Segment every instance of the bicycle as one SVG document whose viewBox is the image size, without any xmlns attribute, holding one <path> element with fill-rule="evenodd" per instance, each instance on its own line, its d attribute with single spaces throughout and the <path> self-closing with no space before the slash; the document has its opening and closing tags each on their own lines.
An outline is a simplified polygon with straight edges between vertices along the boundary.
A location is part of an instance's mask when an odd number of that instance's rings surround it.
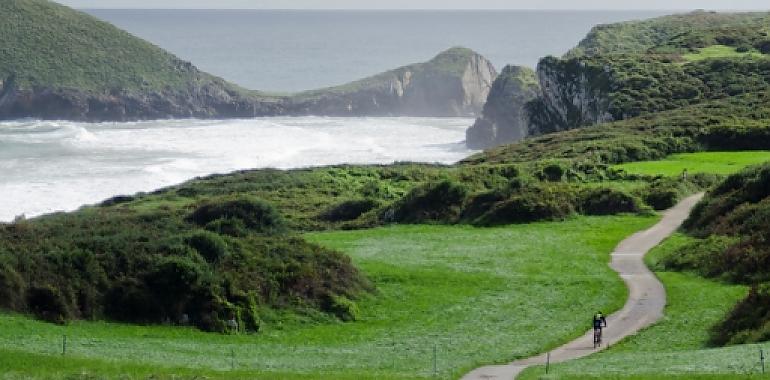
<svg viewBox="0 0 770 380">
<path fill-rule="evenodd" d="M 602 342 L 602 330 L 603 329 L 599 328 L 598 329 L 594 329 L 593 341 L 594 345 L 594 349 L 601 346 Z"/>
</svg>

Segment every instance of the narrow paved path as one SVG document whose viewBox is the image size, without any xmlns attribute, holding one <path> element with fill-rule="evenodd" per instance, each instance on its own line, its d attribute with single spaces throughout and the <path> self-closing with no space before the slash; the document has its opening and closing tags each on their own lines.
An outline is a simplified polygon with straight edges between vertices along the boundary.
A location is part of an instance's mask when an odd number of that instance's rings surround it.
<svg viewBox="0 0 770 380">
<path fill-rule="evenodd" d="M 698 194 L 685 199 L 672 208 L 664 212 L 662 220 L 647 230 L 634 234 L 620 243 L 611 255 L 611 266 L 623 279 L 629 289 L 629 297 L 624 307 L 607 318 L 608 327 L 603 332 L 603 346 L 597 349 L 593 349 L 593 331 L 589 330 L 585 335 L 551 351 L 550 356 L 551 363 L 557 363 L 584 357 L 603 349 L 652 324 L 662 317 L 666 301 L 666 295 L 664 287 L 644 263 L 643 258 L 646 253 L 676 231 L 685 220 L 696 203 L 702 198 L 703 194 Z M 464 376 L 463 380 L 512 380 L 528 366 L 545 364 L 547 353 L 516 361 L 506 365 L 485 366 L 477 369 Z M 590 326 L 590 317 L 594 310 L 586 310 L 586 324 Z"/>
</svg>

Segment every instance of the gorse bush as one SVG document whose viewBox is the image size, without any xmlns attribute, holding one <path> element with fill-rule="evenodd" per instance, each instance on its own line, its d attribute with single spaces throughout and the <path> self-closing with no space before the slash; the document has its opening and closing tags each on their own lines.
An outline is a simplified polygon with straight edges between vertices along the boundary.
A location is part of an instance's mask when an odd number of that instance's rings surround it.
<svg viewBox="0 0 770 380">
<path fill-rule="evenodd" d="M 348 200 L 333 206 L 320 214 L 320 218 L 324 220 L 334 222 L 355 220 L 365 213 L 370 211 L 380 206 L 380 202 L 373 199 L 357 199 L 355 200 Z"/>
<path fill-rule="evenodd" d="M 584 191 L 579 195 L 578 204 L 578 208 L 580 212 L 586 215 L 610 215 L 620 213 L 636 213 L 642 211 L 643 207 L 642 202 L 637 198 L 624 192 L 617 190 L 605 188 L 591 189 Z"/>
<path fill-rule="evenodd" d="M 460 215 L 462 206 L 468 193 L 467 189 L 462 185 L 450 180 L 444 180 L 439 182 L 429 183 L 414 189 L 384 212 L 383 219 L 387 222 L 413 223 L 430 222 L 442 222 L 453 221 Z"/>
<path fill-rule="evenodd" d="M 261 325 L 260 310 L 279 308 L 295 313 L 324 312 L 328 297 L 344 297 L 350 301 L 371 287 L 346 256 L 308 243 L 301 239 L 279 232 L 284 230 L 282 219 L 275 209 L 264 201 L 248 197 L 236 198 L 215 198 L 192 208 L 192 212 L 183 209 L 148 212 L 126 209 L 124 204 L 86 209 L 76 213 L 55 215 L 0 226 L 0 292 L 4 309 L 31 313 L 42 319 L 58 323 L 77 318 L 103 318 L 121 321 L 147 323 L 188 323 L 208 331 L 229 332 L 227 320 L 235 319 L 243 331 L 256 331 Z M 214 222 L 223 226 L 237 224 L 238 234 L 202 230 L 201 226 L 211 227 Z"/>
<path fill-rule="evenodd" d="M 261 200 L 245 196 L 241 196 L 233 199 L 224 199 L 212 201 L 208 201 L 197 208 L 189 217 L 191 221 L 201 226 L 207 226 L 211 223 L 223 220 L 238 220 L 249 230 L 259 233 L 277 233 L 284 232 L 286 228 L 283 218 L 271 205 Z"/>
</svg>

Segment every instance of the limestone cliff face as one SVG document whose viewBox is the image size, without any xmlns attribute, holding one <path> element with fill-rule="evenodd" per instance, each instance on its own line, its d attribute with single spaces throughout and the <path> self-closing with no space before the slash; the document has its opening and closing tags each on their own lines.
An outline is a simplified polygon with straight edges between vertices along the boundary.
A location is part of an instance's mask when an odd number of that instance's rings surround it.
<svg viewBox="0 0 770 380">
<path fill-rule="evenodd" d="M 528 106 L 530 122 L 529 134 L 535 135 L 565 130 L 611 121 L 613 117 L 609 111 L 610 101 L 608 96 L 612 82 L 609 68 L 602 67 L 577 58 L 563 60 L 552 57 L 548 57 L 541 60 L 538 65 L 537 74 L 541 88 L 541 95 Z"/>
<path fill-rule="evenodd" d="M 477 119 L 473 126 L 466 131 L 466 145 L 472 149 L 482 149 L 513 142 L 521 140 L 529 134 L 529 119 L 526 108 L 527 103 L 538 97 L 540 88 L 535 71 L 528 68 L 508 65 L 504 68 L 493 84 L 483 111 L 483 116 Z"/>
<path fill-rule="evenodd" d="M 474 116 L 480 114 L 497 73 L 492 64 L 482 56 L 468 49 L 462 48 L 452 48 L 440 54 L 428 62 L 407 66 L 341 86 L 302 93 L 287 98 L 284 103 L 286 113 L 294 115 L 358 116 Z"/>
</svg>

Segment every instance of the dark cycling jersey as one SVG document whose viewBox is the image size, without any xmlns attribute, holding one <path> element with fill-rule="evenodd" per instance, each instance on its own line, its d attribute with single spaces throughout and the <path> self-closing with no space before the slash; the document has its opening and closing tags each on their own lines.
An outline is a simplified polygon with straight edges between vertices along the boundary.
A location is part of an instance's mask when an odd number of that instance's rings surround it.
<svg viewBox="0 0 770 380">
<path fill-rule="evenodd" d="M 597 313 L 599 314 L 594 315 L 593 320 L 593 325 L 594 329 L 600 329 L 604 326 L 605 327 L 607 326 L 606 319 L 603 314 Z"/>
</svg>

